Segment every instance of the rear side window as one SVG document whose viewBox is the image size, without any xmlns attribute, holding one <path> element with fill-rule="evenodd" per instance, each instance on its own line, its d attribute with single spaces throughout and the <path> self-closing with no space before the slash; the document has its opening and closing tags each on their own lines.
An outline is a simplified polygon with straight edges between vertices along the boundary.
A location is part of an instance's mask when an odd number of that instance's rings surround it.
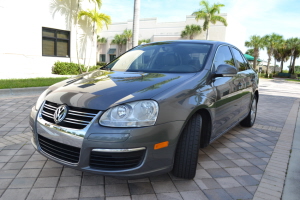
<svg viewBox="0 0 300 200">
<path fill-rule="evenodd" d="M 217 67 L 222 64 L 226 64 L 230 65 L 235 66 L 234 64 L 234 60 L 232 55 L 228 46 L 222 46 L 220 47 L 219 47 L 215 56 L 213 64 L 213 69 L 214 67 L 213 71 L 216 71 Z"/>
<path fill-rule="evenodd" d="M 250 69 L 250 68 L 247 61 L 246 61 L 241 53 L 237 49 L 233 48 L 232 47 L 232 51 L 237 62 L 236 64 L 237 64 L 238 71 L 242 71 Z"/>
</svg>

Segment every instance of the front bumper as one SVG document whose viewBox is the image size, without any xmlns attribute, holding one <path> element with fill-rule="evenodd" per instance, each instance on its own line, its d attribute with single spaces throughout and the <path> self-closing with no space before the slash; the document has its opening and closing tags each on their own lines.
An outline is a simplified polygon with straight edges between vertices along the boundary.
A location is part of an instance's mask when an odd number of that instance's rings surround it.
<svg viewBox="0 0 300 200">
<path fill-rule="evenodd" d="M 91 123 L 88 127 L 80 131 L 79 135 L 77 131 L 72 131 L 47 123 L 45 124 L 39 120 L 39 114 L 33 107 L 30 117 L 30 125 L 32 128 L 33 135 L 32 142 L 39 153 L 52 160 L 66 166 L 80 170 L 99 174 L 107 176 L 130 178 L 140 178 L 152 175 L 156 175 L 168 172 L 172 170 L 175 151 L 177 143 L 184 121 L 171 122 L 154 126 L 135 128 L 119 128 L 103 127 L 98 124 L 99 115 Z M 139 148 L 145 149 L 143 158 L 138 166 L 126 169 L 98 169 L 91 165 L 91 153 L 97 151 L 107 151 L 115 154 L 118 151 L 126 151 Z M 47 152 L 43 151 L 39 142 L 39 135 L 48 139 L 64 144 L 70 145 L 80 149 L 79 159 L 78 163 L 68 162 L 63 159 L 59 159 L 57 156 L 48 154 Z M 169 144 L 168 147 L 155 150 L 154 145 L 168 140 Z"/>
</svg>

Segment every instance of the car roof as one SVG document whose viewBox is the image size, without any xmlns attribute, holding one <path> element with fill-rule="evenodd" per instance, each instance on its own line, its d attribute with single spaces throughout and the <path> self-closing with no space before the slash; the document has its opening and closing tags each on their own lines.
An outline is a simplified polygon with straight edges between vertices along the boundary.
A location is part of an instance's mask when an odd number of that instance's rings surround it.
<svg viewBox="0 0 300 200">
<path fill-rule="evenodd" d="M 223 44 L 232 45 L 230 44 L 225 42 L 219 41 L 203 40 L 166 40 L 168 41 L 163 41 L 151 42 L 151 44 L 160 43 L 166 42 L 171 43 L 197 43 L 208 44 L 217 45 L 217 46 L 221 44 Z"/>
</svg>

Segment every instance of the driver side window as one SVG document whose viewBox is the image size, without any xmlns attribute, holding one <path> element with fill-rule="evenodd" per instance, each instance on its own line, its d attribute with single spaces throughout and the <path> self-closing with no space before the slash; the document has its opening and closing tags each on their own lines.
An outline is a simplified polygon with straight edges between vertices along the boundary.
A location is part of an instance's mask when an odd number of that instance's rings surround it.
<svg viewBox="0 0 300 200">
<path fill-rule="evenodd" d="M 233 57 L 230 50 L 228 46 L 223 46 L 219 47 L 215 56 L 213 64 L 213 71 L 216 71 L 218 66 L 222 64 L 226 64 L 230 65 L 235 66 Z"/>
</svg>

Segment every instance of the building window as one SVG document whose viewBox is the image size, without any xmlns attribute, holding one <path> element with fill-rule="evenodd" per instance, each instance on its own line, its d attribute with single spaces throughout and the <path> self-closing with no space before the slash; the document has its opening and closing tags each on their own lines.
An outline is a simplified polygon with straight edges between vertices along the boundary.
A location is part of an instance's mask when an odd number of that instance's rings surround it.
<svg viewBox="0 0 300 200">
<path fill-rule="evenodd" d="M 111 54 L 110 56 L 109 54 L 110 61 L 108 62 L 112 62 L 116 57 L 116 55 Z"/>
<path fill-rule="evenodd" d="M 42 55 L 45 56 L 69 57 L 70 55 L 70 31 L 66 31 L 42 27 Z"/>
<path fill-rule="evenodd" d="M 105 54 L 100 54 L 100 60 L 99 58 L 100 62 L 106 62 L 106 58 L 105 60 L 106 56 Z"/>
</svg>

